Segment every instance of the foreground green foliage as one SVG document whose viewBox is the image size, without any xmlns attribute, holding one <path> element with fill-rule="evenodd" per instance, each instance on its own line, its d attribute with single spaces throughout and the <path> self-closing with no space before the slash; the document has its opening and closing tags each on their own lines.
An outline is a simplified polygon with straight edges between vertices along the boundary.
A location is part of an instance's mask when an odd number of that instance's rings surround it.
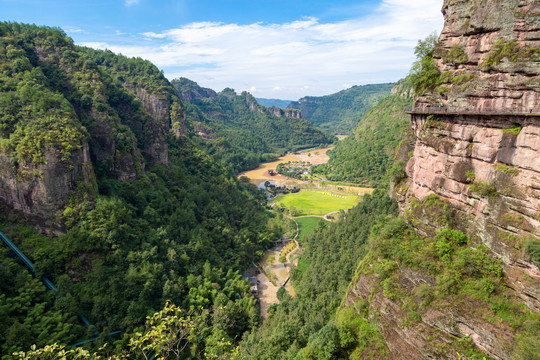
<svg viewBox="0 0 540 360">
<path fill-rule="evenodd" d="M 147 317 L 145 329 L 133 335 L 127 347 L 116 354 L 111 354 L 112 349 L 109 344 L 105 344 L 96 351 L 90 351 L 79 348 L 67 347 L 55 344 L 38 349 L 34 345 L 28 352 L 19 352 L 15 354 L 16 358 L 28 360 L 59 359 L 107 359 L 111 360 L 130 359 L 146 359 L 199 358 L 203 357 L 211 359 L 219 358 L 226 353 L 228 360 L 237 357 L 230 341 L 225 332 L 219 326 L 227 325 L 227 322 L 231 320 L 225 315 L 226 307 L 219 308 L 217 312 L 213 314 L 205 310 L 186 311 L 168 302 L 161 311 Z M 221 319 L 211 325 L 211 317 Z"/>
<path fill-rule="evenodd" d="M 441 75 L 440 71 L 436 65 L 433 56 L 434 49 L 437 42 L 437 33 L 431 34 L 423 40 L 419 40 L 417 45 L 415 48 L 415 53 L 417 60 L 414 62 L 409 75 L 410 80 L 413 86 L 415 96 L 417 96 L 433 90 L 439 86 L 441 82 Z M 456 59 L 451 59 L 451 62 Z"/>
<path fill-rule="evenodd" d="M 357 86 L 330 95 L 319 97 L 305 97 L 296 102 L 292 102 L 288 107 L 301 110 L 302 116 L 310 121 L 320 129 L 336 134 L 349 134 L 357 125 L 369 109 L 376 105 L 379 100 L 389 95 L 392 88 L 393 84 L 390 83 L 386 84 L 377 84 Z"/>
</svg>

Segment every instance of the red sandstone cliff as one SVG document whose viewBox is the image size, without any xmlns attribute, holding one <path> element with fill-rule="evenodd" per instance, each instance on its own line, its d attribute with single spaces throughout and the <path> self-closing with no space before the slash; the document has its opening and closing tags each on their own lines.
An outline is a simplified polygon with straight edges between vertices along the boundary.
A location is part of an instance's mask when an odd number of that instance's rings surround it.
<svg viewBox="0 0 540 360">
<path fill-rule="evenodd" d="M 435 63 L 441 73 L 437 87 L 417 97 L 411 116 L 413 135 L 408 144 L 404 144 L 397 157 L 406 161 L 406 177 L 395 186 L 394 193 L 400 204 L 400 212 L 407 215 L 418 233 L 431 237 L 443 226 L 438 217 L 446 216 L 453 226 L 467 234 L 472 248 L 486 246 L 491 257 L 501 260 L 504 272 L 505 296 L 532 313 L 540 312 L 540 270 L 524 249 L 524 242 L 540 240 L 540 2 L 532 0 L 488 0 L 481 1 L 445 0 L 443 7 L 445 24 L 434 53 Z M 378 278 L 370 269 L 376 259 L 365 260 L 357 279 L 350 288 L 345 305 L 356 304 L 361 298 L 369 302 L 372 321 L 376 321 L 391 353 L 385 357 L 398 359 L 459 358 L 458 350 L 452 344 L 468 334 L 476 346 L 494 359 L 513 359 L 518 328 L 513 328 L 503 320 L 495 323 L 477 315 L 482 303 L 451 303 L 439 308 L 428 308 L 413 326 L 407 325 L 403 299 L 391 299 L 385 296 Z M 405 293 L 413 294 L 419 286 L 434 287 L 436 279 L 396 261 L 397 271 L 395 279 Z M 436 199 L 435 205 L 427 206 L 429 199 Z"/>
<path fill-rule="evenodd" d="M 416 108 L 432 103 L 445 103 L 443 109 L 452 113 L 412 114 L 412 126 L 415 137 L 414 154 L 407 164 L 407 179 L 397 193 L 403 211 L 410 206 L 410 198 L 422 199 L 431 194 L 436 194 L 450 203 L 464 220 L 459 225 L 462 230 L 492 250 L 493 254 L 504 261 L 509 277 L 519 296 L 531 308 L 540 309 L 540 282 L 526 290 L 520 279 L 525 274 L 540 279 L 540 272 L 537 266 L 528 261 L 521 248 L 522 240 L 527 237 L 540 237 L 540 3 L 532 0 L 514 1 L 448 1 L 444 2 L 445 25 L 435 51 L 435 59 L 441 73 L 442 85 L 432 93 L 422 94 L 416 101 Z"/>
</svg>

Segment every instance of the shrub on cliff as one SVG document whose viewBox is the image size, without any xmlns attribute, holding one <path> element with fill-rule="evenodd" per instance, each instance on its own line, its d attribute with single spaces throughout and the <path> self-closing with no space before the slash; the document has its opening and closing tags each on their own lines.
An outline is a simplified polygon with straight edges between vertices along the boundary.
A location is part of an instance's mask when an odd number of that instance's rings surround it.
<svg viewBox="0 0 540 360">
<path fill-rule="evenodd" d="M 415 54 L 417 58 L 410 71 L 410 78 L 413 85 L 415 96 L 419 95 L 432 90 L 439 86 L 441 82 L 440 78 L 441 74 L 435 63 L 433 56 L 434 49 L 437 42 L 437 33 L 432 33 L 423 40 L 419 40 L 415 50 Z"/>
<path fill-rule="evenodd" d="M 531 261 L 535 264 L 540 267 L 540 239 L 536 238 L 527 238 L 524 242 L 524 250 L 527 255 Z"/>
</svg>

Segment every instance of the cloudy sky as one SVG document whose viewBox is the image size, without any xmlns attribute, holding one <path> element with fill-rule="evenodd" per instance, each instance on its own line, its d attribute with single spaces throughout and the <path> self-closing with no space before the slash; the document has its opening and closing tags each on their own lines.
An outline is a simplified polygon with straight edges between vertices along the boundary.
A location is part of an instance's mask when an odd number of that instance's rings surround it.
<svg viewBox="0 0 540 360">
<path fill-rule="evenodd" d="M 444 21 L 440 11 L 443 0 L 156 0 L 0 0 L 0 20 L 30 23 L 60 27 L 78 44 L 148 59 L 162 69 L 168 78 L 186 77 L 218 91 L 228 86 L 238 91 L 248 90 L 258 97 L 276 98 L 294 100 L 307 95 L 325 95 L 356 85 L 396 81 L 406 75 L 414 58 L 413 49 L 418 40 L 435 31 L 440 32 Z"/>
</svg>

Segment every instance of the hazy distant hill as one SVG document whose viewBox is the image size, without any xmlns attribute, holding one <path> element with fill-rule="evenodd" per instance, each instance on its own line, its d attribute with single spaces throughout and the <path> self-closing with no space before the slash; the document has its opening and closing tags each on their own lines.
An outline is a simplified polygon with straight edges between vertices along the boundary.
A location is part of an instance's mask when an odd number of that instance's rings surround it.
<svg viewBox="0 0 540 360">
<path fill-rule="evenodd" d="M 257 102 L 261 105 L 266 106 L 264 107 L 269 107 L 273 106 L 281 108 L 286 108 L 293 100 L 270 99 L 264 98 L 256 98 Z"/>
<path fill-rule="evenodd" d="M 305 97 L 288 105 L 289 108 L 300 109 L 302 113 L 302 117 L 307 119 L 322 130 L 337 134 L 349 134 L 356 126 L 369 109 L 373 107 L 379 100 L 389 95 L 394 83 L 388 83 L 386 84 L 376 84 L 357 86 L 333 94 L 320 97 Z"/>
</svg>

